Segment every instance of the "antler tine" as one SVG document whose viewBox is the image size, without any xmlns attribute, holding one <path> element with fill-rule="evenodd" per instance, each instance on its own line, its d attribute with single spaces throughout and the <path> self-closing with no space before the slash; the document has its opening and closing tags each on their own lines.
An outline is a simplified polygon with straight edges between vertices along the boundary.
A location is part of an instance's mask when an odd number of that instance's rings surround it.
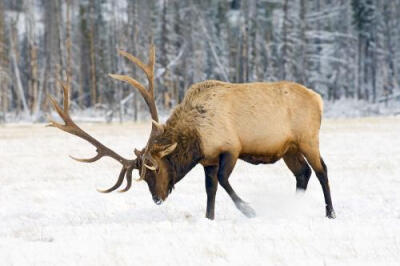
<svg viewBox="0 0 400 266">
<path fill-rule="evenodd" d="M 144 64 L 143 62 L 133 55 L 127 52 L 120 49 L 118 49 L 118 53 L 126 58 L 135 64 L 144 71 L 149 81 L 149 93 L 154 96 L 153 88 L 154 88 L 153 84 L 154 76 L 155 53 L 155 49 L 154 44 L 151 44 L 150 48 L 149 49 L 149 60 L 148 64 Z"/>
<path fill-rule="evenodd" d="M 149 91 L 153 98 L 154 100 L 154 73 L 155 55 L 155 47 L 152 43 L 149 49 L 149 60 L 148 67 L 150 70 L 151 75 L 152 76 L 148 77 L 149 83 Z M 158 120 L 157 121 L 158 123 Z"/>
<path fill-rule="evenodd" d="M 72 159 L 80 162 L 88 163 L 91 163 L 96 161 L 102 158 L 103 156 L 102 154 L 98 153 L 97 155 L 91 158 L 86 159 L 82 159 L 74 157 L 70 155 L 68 156 Z"/>
<path fill-rule="evenodd" d="M 125 192 L 129 190 L 132 184 L 132 170 L 134 169 L 128 169 L 127 171 L 126 178 L 127 184 L 125 188 L 119 191 L 121 193 Z"/>
<path fill-rule="evenodd" d="M 64 121 L 68 119 L 64 111 L 58 104 L 54 97 L 50 95 L 48 95 L 48 98 L 52 104 L 52 105 L 56 111 L 59 115 Z M 52 126 L 61 125 L 50 119 L 50 124 L 47 126 Z"/>
<path fill-rule="evenodd" d="M 63 105 L 64 109 L 61 108 L 53 96 L 49 95 L 48 96 L 54 108 L 67 125 L 73 123 L 69 115 L 69 89 L 66 84 L 60 81 L 61 86 L 62 86 L 64 98 L 63 96 Z M 52 120 L 50 120 L 50 124 L 47 126 L 54 126 L 58 127 L 56 125 L 62 126 L 63 125 L 59 124 Z"/>
<path fill-rule="evenodd" d="M 120 49 L 118 49 L 118 53 L 126 58 L 135 64 L 144 71 L 148 78 L 151 70 L 152 69 L 149 69 L 148 65 L 144 64 L 143 62 L 133 55 L 127 52 Z"/>
<path fill-rule="evenodd" d="M 113 191 L 120 187 L 122 183 L 125 176 L 125 174 L 127 170 L 124 168 L 123 167 L 119 175 L 117 182 L 110 188 L 105 190 L 101 190 L 97 189 L 98 192 L 104 193 L 108 193 Z"/>
<path fill-rule="evenodd" d="M 48 96 L 51 103 L 54 108 L 59 115 L 61 117 L 65 124 L 58 123 L 51 119 L 48 119 L 50 123 L 46 126 L 52 126 L 79 137 L 87 141 L 96 147 L 97 155 L 91 158 L 87 159 L 81 159 L 70 156 L 73 159 L 77 161 L 88 163 L 94 162 L 106 156 L 110 157 L 116 160 L 122 164 L 122 168 L 116 184 L 109 189 L 100 192 L 108 193 L 120 187 L 126 174 L 127 182 L 127 187 L 123 190 L 127 191 L 130 187 L 132 173 L 133 169 L 137 169 L 137 159 L 131 160 L 126 159 L 107 147 L 91 136 L 74 123 L 69 114 L 69 96 L 70 88 L 66 83 L 60 82 L 61 86 L 63 90 L 63 109 L 51 95 Z"/>
<path fill-rule="evenodd" d="M 69 115 L 69 109 L 70 99 L 69 88 L 67 84 L 61 81 L 60 81 L 63 91 L 63 99 L 64 113 L 68 115 L 67 117 L 70 118 Z"/>
<path fill-rule="evenodd" d="M 148 64 L 144 64 L 141 60 L 129 53 L 118 49 L 118 53 L 123 56 L 136 65 L 145 72 L 148 80 L 148 90 L 141 83 L 134 79 L 128 76 L 124 75 L 109 74 L 110 77 L 118 80 L 126 82 L 138 89 L 141 94 L 145 100 L 150 110 L 151 115 L 152 119 L 158 122 L 158 115 L 154 95 L 154 75 L 155 53 L 155 48 L 152 43 L 149 49 L 149 60 Z"/>
<path fill-rule="evenodd" d="M 136 80 L 128 76 L 124 75 L 113 74 L 109 74 L 110 77 L 117 80 L 123 81 L 128 83 L 132 86 L 138 89 L 141 94 L 145 100 L 151 97 L 145 87 L 140 83 Z"/>
</svg>

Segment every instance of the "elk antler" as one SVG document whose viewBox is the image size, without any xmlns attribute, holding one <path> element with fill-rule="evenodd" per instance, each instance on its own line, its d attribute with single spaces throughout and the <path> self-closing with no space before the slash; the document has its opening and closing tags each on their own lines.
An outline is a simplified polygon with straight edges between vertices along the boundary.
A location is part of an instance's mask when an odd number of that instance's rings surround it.
<svg viewBox="0 0 400 266">
<path fill-rule="evenodd" d="M 126 159 L 119 155 L 117 153 L 105 146 L 97 140 L 84 131 L 74 123 L 69 114 L 69 95 L 70 89 L 68 85 L 60 82 L 62 86 L 63 92 L 63 109 L 59 106 L 56 100 L 49 94 L 49 98 L 54 108 L 65 123 L 66 124 L 60 124 L 50 119 L 50 122 L 47 126 L 55 127 L 86 140 L 87 141 L 96 147 L 97 155 L 92 158 L 86 159 L 80 159 L 69 156 L 74 160 L 87 163 L 91 163 L 96 161 L 103 157 L 107 156 L 112 158 L 116 160 L 122 164 L 122 168 L 117 181 L 114 186 L 106 190 L 97 190 L 103 193 L 108 193 L 113 191 L 120 187 L 122 183 L 125 176 L 126 176 L 127 184 L 125 188 L 119 191 L 121 192 L 125 192 L 129 190 L 131 186 L 132 180 L 132 172 L 134 169 L 138 169 L 138 164 L 137 159 L 131 160 Z"/>
<path fill-rule="evenodd" d="M 120 80 L 128 83 L 139 90 L 150 110 L 151 116 L 154 121 L 158 122 L 158 115 L 154 97 L 154 75 L 155 53 L 155 49 L 153 43 L 149 49 L 149 61 L 147 65 L 141 61 L 136 57 L 122 50 L 118 50 L 119 54 L 123 56 L 132 62 L 145 72 L 148 80 L 148 90 L 141 83 L 134 79 L 126 75 L 109 74 L 113 79 Z"/>
<path fill-rule="evenodd" d="M 143 97 L 150 110 L 151 116 L 153 120 L 151 133 L 150 135 L 150 139 L 154 136 L 159 135 L 161 131 L 160 128 L 158 117 L 157 109 L 154 96 L 154 75 L 155 53 L 155 48 L 153 44 L 151 44 L 149 50 L 149 62 L 146 64 L 133 55 L 121 50 L 118 50 L 118 53 L 136 65 L 143 70 L 147 77 L 148 81 L 148 89 L 138 81 L 126 75 L 109 74 L 109 76 L 117 80 L 123 81 L 128 83 L 132 86 L 138 89 L 140 93 Z M 141 158 L 143 162 L 141 171 L 141 175 L 139 181 L 143 179 L 146 173 L 146 168 L 151 170 L 155 170 L 155 167 L 146 165 L 145 160 L 151 160 L 151 156 L 147 156 L 142 159 L 143 155 Z M 153 164 L 156 164 L 153 159 Z M 148 147 L 146 146 L 146 151 Z"/>
</svg>

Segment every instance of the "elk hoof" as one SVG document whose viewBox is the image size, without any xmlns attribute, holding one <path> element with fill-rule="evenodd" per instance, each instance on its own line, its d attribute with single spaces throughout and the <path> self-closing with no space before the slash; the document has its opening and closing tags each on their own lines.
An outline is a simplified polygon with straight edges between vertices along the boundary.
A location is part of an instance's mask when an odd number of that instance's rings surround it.
<svg viewBox="0 0 400 266">
<path fill-rule="evenodd" d="M 247 203 L 245 202 L 239 202 L 235 204 L 238 209 L 247 217 L 249 218 L 253 218 L 256 217 L 256 213 L 254 209 Z"/>
<path fill-rule="evenodd" d="M 336 217 L 335 211 L 333 210 L 327 210 L 326 215 L 329 219 L 335 219 Z"/>
</svg>

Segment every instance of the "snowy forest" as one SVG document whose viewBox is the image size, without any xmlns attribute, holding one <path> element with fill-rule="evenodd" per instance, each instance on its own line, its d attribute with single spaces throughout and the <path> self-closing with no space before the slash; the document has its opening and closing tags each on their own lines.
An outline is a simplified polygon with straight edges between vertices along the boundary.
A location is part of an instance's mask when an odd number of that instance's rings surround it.
<svg viewBox="0 0 400 266">
<path fill-rule="evenodd" d="M 399 104 L 400 92 L 400 0 L 200 0 L 117 0 L 0 0 L 0 122 L 24 120 L 43 123 L 49 110 L 47 95 L 51 94 L 61 101 L 61 91 L 58 81 L 67 81 L 72 87 L 71 112 L 100 117 L 107 121 L 137 120 L 147 116 L 147 108 L 139 93 L 127 85 L 109 78 L 108 73 L 127 74 L 145 83 L 144 74 L 118 54 L 117 49 L 125 50 L 147 62 L 149 45 L 153 42 L 156 47 L 155 87 L 157 104 L 161 111 L 166 113 L 183 99 L 184 93 L 193 83 L 209 79 L 236 82 L 271 81 L 286 80 L 298 82 L 320 93 L 327 103 L 348 101 L 368 106 Z"/>
</svg>

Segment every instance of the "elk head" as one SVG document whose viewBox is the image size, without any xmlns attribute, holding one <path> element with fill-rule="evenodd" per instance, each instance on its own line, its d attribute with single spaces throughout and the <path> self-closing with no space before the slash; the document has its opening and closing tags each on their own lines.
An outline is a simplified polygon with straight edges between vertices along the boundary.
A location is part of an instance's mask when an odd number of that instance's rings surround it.
<svg viewBox="0 0 400 266">
<path fill-rule="evenodd" d="M 74 123 L 69 114 L 69 105 L 70 89 L 68 85 L 61 82 L 63 93 L 63 108 L 60 107 L 55 99 L 51 95 L 49 98 L 54 108 L 65 124 L 60 124 L 50 119 L 50 123 L 48 126 L 56 127 L 66 132 L 84 139 L 96 147 L 97 155 L 92 158 L 86 159 L 79 159 L 69 156 L 73 159 L 81 162 L 90 163 L 94 162 L 105 156 L 111 157 L 123 165 L 116 183 L 111 188 L 97 191 L 107 193 L 114 191 L 122 185 L 124 178 L 126 179 L 126 187 L 119 192 L 125 192 L 130 189 L 132 182 L 132 170 L 137 169 L 141 177 L 137 180 L 143 180 L 147 183 L 155 203 L 159 204 L 166 198 L 173 188 L 174 180 L 168 167 L 163 158 L 175 150 L 177 143 L 172 143 L 168 145 L 157 143 L 157 139 L 164 131 L 164 127 L 158 123 L 158 115 L 154 95 L 154 74 L 155 52 L 154 46 L 152 44 L 149 51 L 149 61 L 147 65 L 134 56 L 126 52 L 119 50 L 119 54 L 123 56 L 138 66 L 146 74 L 148 81 L 148 89 L 136 80 L 128 76 L 124 75 L 108 74 L 114 79 L 126 82 L 136 88 L 140 92 L 149 108 L 153 122 L 151 134 L 146 146 L 140 151 L 135 148 L 134 152 L 137 158 L 130 160 L 124 158 L 104 145 L 84 131 Z"/>
</svg>

